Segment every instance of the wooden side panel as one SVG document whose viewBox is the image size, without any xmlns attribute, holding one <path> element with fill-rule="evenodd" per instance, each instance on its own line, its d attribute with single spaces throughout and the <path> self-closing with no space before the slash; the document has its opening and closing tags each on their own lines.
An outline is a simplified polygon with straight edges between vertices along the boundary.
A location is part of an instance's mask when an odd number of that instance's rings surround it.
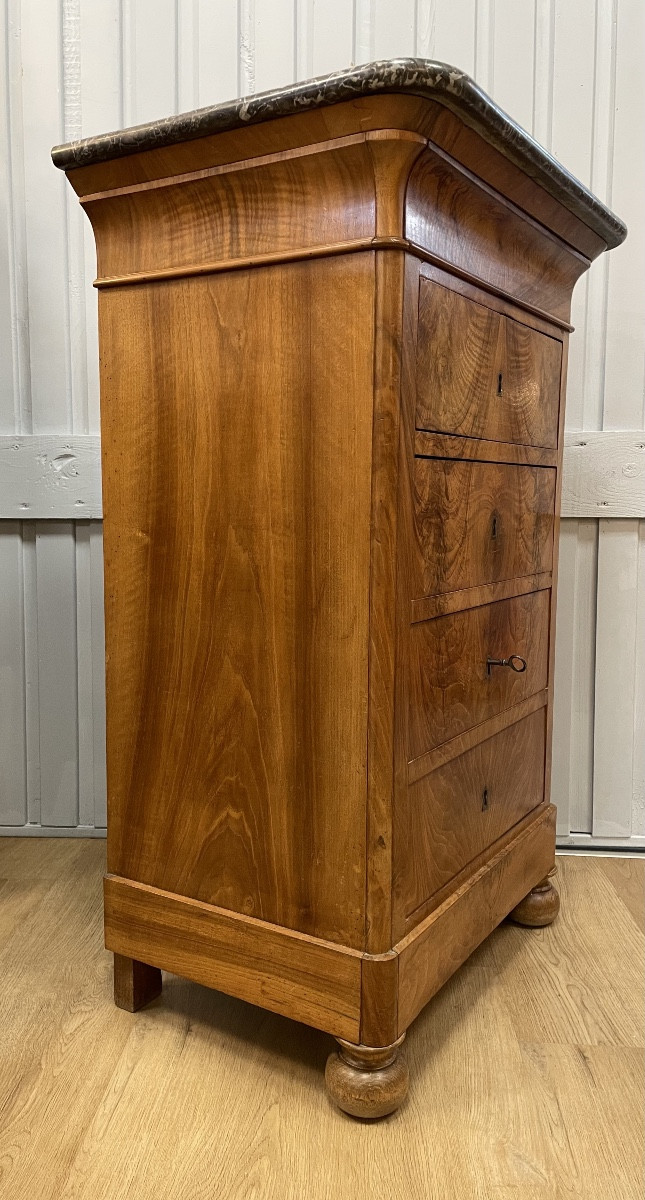
<svg viewBox="0 0 645 1200">
<path fill-rule="evenodd" d="M 107 291 L 101 297 L 108 728 L 109 870 L 115 874 L 356 947 L 363 945 L 365 904 L 365 823 L 374 277 L 372 254 Z"/>
<path fill-rule="evenodd" d="M 555 846 L 555 809 L 549 806 L 518 836 L 464 883 L 394 948 L 399 953 L 399 1034 L 404 1032 L 423 1007 L 477 947 L 523 897 L 548 873 L 554 862 Z"/>
<path fill-rule="evenodd" d="M 351 1041 L 359 1041 L 361 960 L 360 954 L 209 905 L 109 875 L 104 880 L 106 947 L 118 954 L 177 974 Z"/>
<path fill-rule="evenodd" d="M 251 169 L 220 167 L 177 182 L 171 179 L 161 184 L 136 185 L 133 191 L 83 200 L 97 238 L 97 271 L 99 278 L 199 264 L 216 260 L 240 258 L 374 235 L 375 229 L 375 200 L 373 166 L 368 147 L 361 136 L 351 144 L 323 154 L 303 154 L 252 165 Z"/>
<path fill-rule="evenodd" d="M 422 278 L 419 293 L 419 347 L 417 371 L 417 401 L 416 424 L 418 428 L 477 438 L 554 448 L 557 444 L 561 342 L 506 316 L 485 304 L 478 303 L 436 283 Z"/>
<path fill-rule="evenodd" d="M 550 570 L 552 561 L 555 483 L 555 471 L 549 469 L 467 461 L 416 459 L 414 467 L 415 493 L 415 526 L 418 574 L 413 598 L 459 590 Z"/>
</svg>

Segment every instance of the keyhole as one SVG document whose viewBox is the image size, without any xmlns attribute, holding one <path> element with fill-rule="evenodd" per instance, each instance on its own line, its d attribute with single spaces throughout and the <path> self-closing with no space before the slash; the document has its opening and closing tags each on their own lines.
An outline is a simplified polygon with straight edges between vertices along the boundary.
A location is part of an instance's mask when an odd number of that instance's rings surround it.
<svg viewBox="0 0 645 1200">
<path fill-rule="evenodd" d="M 491 535 L 492 539 L 497 539 L 498 527 L 497 516 L 493 516 L 492 520 L 491 531 Z"/>
<path fill-rule="evenodd" d="M 489 798 L 488 789 L 485 787 L 483 791 L 482 798 L 482 811 L 487 811 L 489 803 Z"/>
<path fill-rule="evenodd" d="M 498 396 L 502 394 L 503 375 L 501 371 L 498 375 L 497 392 Z"/>
</svg>

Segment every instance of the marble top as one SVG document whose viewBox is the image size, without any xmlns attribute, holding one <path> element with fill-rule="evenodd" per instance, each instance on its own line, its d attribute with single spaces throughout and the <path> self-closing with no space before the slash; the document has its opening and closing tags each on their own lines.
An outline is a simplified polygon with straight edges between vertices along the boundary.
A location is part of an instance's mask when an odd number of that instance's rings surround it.
<svg viewBox="0 0 645 1200">
<path fill-rule="evenodd" d="M 497 105 L 466 73 L 447 64 L 421 59 L 409 58 L 374 62 L 293 85 L 203 108 L 141 125 L 61 145 L 52 150 L 53 163 L 62 170 L 67 170 L 230 130 L 311 109 L 327 106 L 361 96 L 386 93 L 410 94 L 438 102 L 456 114 L 483 139 L 520 168 L 603 239 L 610 248 L 623 242 L 627 232 L 624 223 Z"/>
</svg>

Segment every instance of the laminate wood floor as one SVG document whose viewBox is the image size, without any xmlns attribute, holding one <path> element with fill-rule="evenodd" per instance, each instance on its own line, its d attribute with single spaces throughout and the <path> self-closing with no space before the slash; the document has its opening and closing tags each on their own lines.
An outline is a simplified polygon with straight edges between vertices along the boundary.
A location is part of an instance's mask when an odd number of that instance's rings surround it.
<svg viewBox="0 0 645 1200">
<path fill-rule="evenodd" d="M 337 1200 L 453 1200 L 641 1199 L 643 1025 L 644 862 L 567 857 L 558 859 L 563 912 L 553 927 L 536 932 L 503 924 L 418 1018 L 407 1037 L 412 1091 L 401 1112 L 377 1125 L 354 1122 L 331 1107 L 323 1088 L 323 1067 L 333 1041 L 325 1035 L 175 977 L 165 977 L 163 998 L 135 1016 L 112 1007 L 111 958 L 102 948 L 100 887 L 105 848 L 101 841 L 0 839 L 0 1195 L 6 1200 L 166 1200 Z"/>
</svg>

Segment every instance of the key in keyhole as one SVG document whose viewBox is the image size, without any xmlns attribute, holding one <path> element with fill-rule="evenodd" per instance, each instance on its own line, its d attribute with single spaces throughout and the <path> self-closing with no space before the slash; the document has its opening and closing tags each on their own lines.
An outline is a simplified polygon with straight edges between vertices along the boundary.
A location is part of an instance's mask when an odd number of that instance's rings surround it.
<svg viewBox="0 0 645 1200">
<path fill-rule="evenodd" d="M 489 800 L 488 789 L 484 788 L 482 796 L 482 811 L 486 811 L 488 808 Z"/>
<path fill-rule="evenodd" d="M 502 395 L 502 389 L 503 375 L 501 371 L 498 375 L 497 395 Z"/>
</svg>

